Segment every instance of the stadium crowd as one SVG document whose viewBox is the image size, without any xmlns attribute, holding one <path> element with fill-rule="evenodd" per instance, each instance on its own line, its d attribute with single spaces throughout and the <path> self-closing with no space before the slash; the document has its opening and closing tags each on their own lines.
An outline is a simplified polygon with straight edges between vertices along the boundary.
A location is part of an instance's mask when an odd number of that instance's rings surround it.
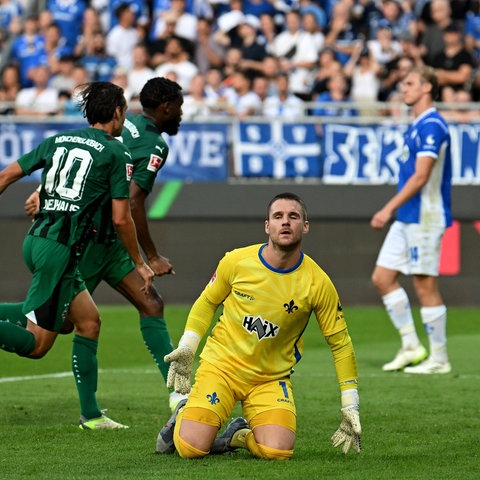
<svg viewBox="0 0 480 480">
<path fill-rule="evenodd" d="M 153 0 L 0 0 L 0 113 L 5 114 L 30 115 L 80 115 L 75 87 L 94 80 L 110 81 L 122 87 L 133 111 L 141 87 L 153 76 L 162 76 L 178 81 L 185 95 L 184 120 L 207 115 L 234 115 L 241 119 L 251 115 L 294 118 L 307 114 L 334 116 L 356 116 L 370 113 L 372 102 L 398 102 L 400 81 L 411 66 L 425 64 L 435 68 L 441 85 L 440 102 L 463 104 L 480 100 L 480 0 L 451 1 L 440 0 Z M 467 121 L 473 117 L 469 108 L 449 114 Z"/>
</svg>

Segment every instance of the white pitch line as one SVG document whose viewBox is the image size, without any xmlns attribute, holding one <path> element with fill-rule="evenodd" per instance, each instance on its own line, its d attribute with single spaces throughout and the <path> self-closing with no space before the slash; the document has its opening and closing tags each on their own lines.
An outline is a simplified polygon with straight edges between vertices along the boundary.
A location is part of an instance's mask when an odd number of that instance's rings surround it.
<svg viewBox="0 0 480 480">
<path fill-rule="evenodd" d="M 22 376 L 6 377 L 0 378 L 0 384 L 3 383 L 41 380 L 45 379 L 64 378 L 73 376 L 71 372 L 58 372 L 56 373 Z M 99 374 L 130 374 L 134 373 L 153 374 L 158 374 L 158 370 L 154 368 L 149 369 L 145 368 L 128 369 L 122 368 L 117 369 L 99 369 Z M 316 373 L 305 375 L 301 372 L 296 372 L 293 378 L 304 377 L 329 377 L 333 374 L 316 372 Z M 389 376 L 389 373 L 378 373 L 360 374 L 361 378 L 380 378 Z M 458 374 L 454 377 L 461 380 L 468 379 L 480 379 L 480 374 Z M 406 378 L 411 375 L 403 374 L 400 371 L 392 374 L 401 377 Z"/>
<path fill-rule="evenodd" d="M 72 372 L 59 372 L 55 373 L 34 375 L 19 376 L 9 377 L 0 377 L 0 383 L 5 383 L 27 381 L 70 377 L 73 376 Z M 133 373 L 155 373 L 158 371 L 152 368 L 152 370 L 140 369 L 99 369 L 99 373 L 113 373 L 117 374 L 126 373 L 130 374 Z"/>
</svg>

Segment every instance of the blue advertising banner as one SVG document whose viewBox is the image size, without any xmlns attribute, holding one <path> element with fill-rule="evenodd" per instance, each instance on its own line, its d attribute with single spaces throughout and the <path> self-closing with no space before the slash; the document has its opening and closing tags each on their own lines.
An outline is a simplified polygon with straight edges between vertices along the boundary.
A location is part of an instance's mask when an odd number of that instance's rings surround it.
<svg viewBox="0 0 480 480">
<path fill-rule="evenodd" d="M 234 174 L 238 176 L 251 177 L 292 178 L 299 177 L 321 177 L 321 155 L 320 144 L 313 124 L 287 123 L 280 120 L 276 120 L 269 123 L 257 123 L 243 122 L 235 124 L 233 128 Z"/>
<path fill-rule="evenodd" d="M 175 179 L 187 181 L 227 181 L 227 153 L 229 124 L 223 123 L 211 123 L 205 124 L 183 123 L 179 132 L 175 137 L 164 136 L 170 149 L 167 161 L 157 177 L 158 182 Z M 21 156 L 34 148 L 47 137 L 62 131 L 84 127 L 86 122 L 72 123 L 8 123 L 0 122 L 0 169 L 16 160 Z M 38 171 L 27 178 L 28 181 L 38 182 L 40 178 L 40 172 Z"/>
<path fill-rule="evenodd" d="M 168 159 L 156 181 L 176 180 L 197 182 L 224 182 L 230 177 L 261 177 L 277 179 L 292 178 L 316 178 L 327 184 L 393 184 L 397 183 L 398 165 L 397 161 L 403 148 L 403 136 L 405 125 L 390 122 L 381 124 L 355 125 L 329 123 L 322 125 L 322 136 L 318 134 L 315 123 L 292 123 L 276 120 L 269 122 L 234 122 L 230 119 L 224 122 L 206 123 L 184 122 L 176 136 L 165 138 L 170 148 Z M 58 132 L 86 126 L 84 122 L 67 123 L 63 122 L 29 123 L 0 121 L 0 169 L 7 165 L 35 147 L 45 138 Z M 480 185 L 480 123 L 450 124 L 452 143 L 453 185 Z M 38 182 L 40 176 L 37 172 L 27 180 Z M 233 154 L 233 169 L 228 167 L 231 150 Z"/>
</svg>

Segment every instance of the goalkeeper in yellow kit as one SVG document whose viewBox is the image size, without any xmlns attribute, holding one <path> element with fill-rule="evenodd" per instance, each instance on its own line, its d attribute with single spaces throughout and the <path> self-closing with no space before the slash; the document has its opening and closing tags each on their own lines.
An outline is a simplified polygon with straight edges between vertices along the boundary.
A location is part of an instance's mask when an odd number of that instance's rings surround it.
<svg viewBox="0 0 480 480">
<path fill-rule="evenodd" d="M 181 393 L 190 393 L 188 400 L 183 400 L 158 435 L 156 452 L 170 453 L 176 450 L 183 458 L 200 458 L 210 453 L 215 454 L 246 447 L 255 457 L 270 459 L 289 459 L 293 453 L 296 430 L 296 412 L 290 377 L 293 368 L 303 355 L 303 335 L 312 311 L 332 352 L 341 393 L 342 423 L 332 437 L 333 447 L 343 444 L 344 454 L 352 447 L 360 452 L 360 425 L 356 359 L 337 292 L 331 280 L 317 264 L 301 250 L 302 239 L 309 229 L 305 204 L 296 194 L 282 193 L 273 198 L 269 204 L 265 226 L 268 242 L 234 250 L 225 255 L 207 286 L 192 307 L 178 348 L 164 358 L 171 363 L 167 383 Z M 201 339 L 208 330 L 217 309 L 223 303 L 223 312 L 207 340 L 201 355 L 193 387 L 190 392 L 190 377 L 195 353 Z M 241 402 L 244 418 L 234 419 L 220 436 L 216 435 L 232 411 L 237 401 Z"/>
</svg>

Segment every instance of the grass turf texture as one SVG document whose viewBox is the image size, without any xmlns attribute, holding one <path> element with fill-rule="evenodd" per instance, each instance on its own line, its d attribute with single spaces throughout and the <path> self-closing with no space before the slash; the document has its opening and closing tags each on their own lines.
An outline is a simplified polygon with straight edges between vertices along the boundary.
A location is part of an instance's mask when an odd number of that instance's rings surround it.
<svg viewBox="0 0 480 480">
<path fill-rule="evenodd" d="M 98 396 L 101 407 L 109 409 L 107 415 L 132 427 L 124 431 L 82 432 L 77 425 L 79 407 L 70 367 L 71 335 L 59 337 L 51 352 L 43 360 L 31 361 L 0 351 L 0 478 L 5 479 L 216 479 L 356 479 L 416 479 L 463 480 L 480 478 L 479 455 L 480 418 L 478 412 L 480 366 L 480 313 L 478 309 L 450 308 L 448 330 L 450 357 L 454 371 L 449 375 L 421 376 L 381 372 L 381 365 L 392 358 L 399 346 L 399 341 L 382 308 L 344 308 L 359 362 L 363 451 L 359 456 L 351 452 L 346 456 L 330 446 L 330 437 L 340 423 L 339 395 L 330 353 L 314 321 L 310 322 L 305 337 L 305 356 L 297 367 L 293 379 L 298 418 L 296 447 L 293 458 L 287 462 L 270 462 L 252 458 L 246 451 L 198 460 L 182 460 L 176 455 L 156 455 L 154 450 L 157 433 L 169 415 L 167 394 L 160 376 L 143 344 L 135 311 L 130 307 L 101 307 L 103 322 L 99 350 L 100 369 Z M 169 307 L 165 313 L 175 345 L 181 335 L 188 307 Z M 233 416 L 241 412 L 237 406 Z"/>
</svg>

